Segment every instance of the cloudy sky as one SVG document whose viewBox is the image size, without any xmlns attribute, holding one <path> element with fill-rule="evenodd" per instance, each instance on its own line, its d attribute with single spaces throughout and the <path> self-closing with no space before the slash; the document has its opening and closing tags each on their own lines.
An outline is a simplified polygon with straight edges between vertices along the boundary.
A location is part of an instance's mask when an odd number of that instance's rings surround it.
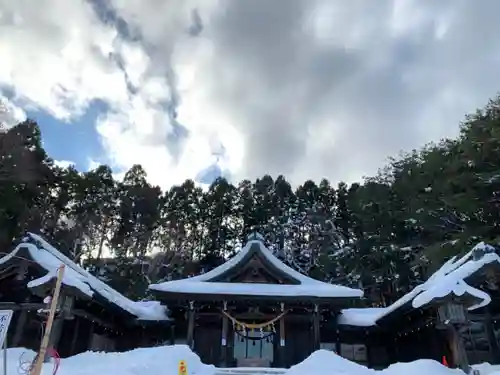
<svg viewBox="0 0 500 375">
<path fill-rule="evenodd" d="M 46 150 L 60 164 L 73 163 L 82 171 L 93 167 L 98 163 L 107 163 L 119 174 L 137 162 L 144 166 L 152 182 L 167 187 L 191 177 L 206 181 L 221 172 L 235 180 L 270 174 L 285 174 L 295 185 L 307 179 L 355 180 L 374 173 L 389 156 L 456 133 L 464 114 L 484 105 L 500 88 L 500 24 L 497 20 L 500 9 L 499 0 L 192 0 L 0 0 L 0 97 L 8 111 L 0 114 L 7 124 L 27 116 L 37 119 L 42 129 Z"/>
</svg>

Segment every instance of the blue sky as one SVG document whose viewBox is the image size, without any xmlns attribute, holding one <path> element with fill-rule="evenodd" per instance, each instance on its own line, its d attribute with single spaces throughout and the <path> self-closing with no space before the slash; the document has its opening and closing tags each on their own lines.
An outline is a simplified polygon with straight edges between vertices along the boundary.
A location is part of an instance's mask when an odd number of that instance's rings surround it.
<svg viewBox="0 0 500 375">
<path fill-rule="evenodd" d="M 40 126 L 42 133 L 44 147 L 50 156 L 56 161 L 72 162 L 78 170 L 85 171 L 90 168 L 95 167 L 95 163 L 108 164 L 113 166 L 100 142 L 99 135 L 95 128 L 95 124 L 99 116 L 108 110 L 106 103 L 96 100 L 90 104 L 85 113 L 77 119 L 70 122 L 66 122 L 59 120 L 43 110 L 25 111 L 28 117 L 37 121 Z M 209 184 L 217 178 L 222 176 L 229 177 L 229 173 L 224 174 L 220 166 L 215 162 L 200 171 L 194 176 L 194 180 L 202 184 Z M 174 144 L 179 142 L 174 134 L 170 143 Z M 214 153 L 215 156 L 225 156 L 219 150 L 219 153 Z M 115 172 L 122 172 L 122 170 L 115 170 Z"/>
<path fill-rule="evenodd" d="M 92 103 L 84 115 L 70 123 L 66 123 L 58 120 L 53 117 L 45 111 L 27 111 L 28 117 L 35 119 L 38 123 L 41 129 L 43 138 L 44 146 L 49 155 L 55 160 L 61 160 L 70 161 L 74 163 L 78 170 L 88 170 L 90 161 L 106 163 L 108 162 L 105 151 L 101 145 L 99 139 L 94 123 L 99 115 L 106 107 L 105 103 L 97 101 Z"/>
<path fill-rule="evenodd" d="M 220 175 L 229 176 L 235 181 L 284 174 L 294 186 L 308 179 L 352 182 L 373 174 L 401 150 L 417 149 L 428 142 L 456 136 L 465 114 L 481 107 L 500 90 L 500 39 L 484 37 L 500 34 L 500 25 L 497 21 L 500 3 L 494 0 L 484 0 L 479 8 L 474 2 L 381 0 L 375 6 L 365 1 L 354 7 L 344 0 L 287 0 L 259 1 L 209 0 L 156 1 L 112 0 L 70 1 L 48 0 L 42 4 L 19 1 L 1 1 L 0 40 L 0 94 L 12 118 L 20 119 L 23 112 L 39 122 L 47 152 L 54 159 L 74 162 L 79 170 L 87 170 L 90 160 L 109 164 L 118 175 L 135 164 L 143 165 L 151 182 L 165 188 L 191 178 L 207 184 Z"/>
</svg>

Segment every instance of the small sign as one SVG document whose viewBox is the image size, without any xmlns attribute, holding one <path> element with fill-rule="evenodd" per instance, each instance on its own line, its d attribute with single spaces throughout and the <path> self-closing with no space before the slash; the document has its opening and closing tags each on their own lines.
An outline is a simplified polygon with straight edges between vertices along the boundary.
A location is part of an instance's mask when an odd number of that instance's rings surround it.
<svg viewBox="0 0 500 375">
<path fill-rule="evenodd" d="M 13 310 L 0 310 L 0 347 L 3 347 L 4 343 L 6 339 L 7 333 L 11 320 L 13 314 Z"/>
<path fill-rule="evenodd" d="M 185 361 L 184 360 L 180 360 L 182 361 L 179 361 L 178 370 L 178 375 L 188 375 L 187 370 L 187 365 Z"/>
</svg>

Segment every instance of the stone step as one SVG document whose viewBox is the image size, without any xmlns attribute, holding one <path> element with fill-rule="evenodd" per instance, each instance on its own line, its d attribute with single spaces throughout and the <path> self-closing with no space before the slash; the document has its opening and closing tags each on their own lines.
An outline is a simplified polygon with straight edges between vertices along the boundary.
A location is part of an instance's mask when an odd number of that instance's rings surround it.
<svg viewBox="0 0 500 375">
<path fill-rule="evenodd" d="M 273 368 L 269 368 L 249 367 L 245 368 L 239 367 L 241 368 L 221 368 L 217 369 L 215 375 L 280 375 L 285 373 L 286 369 Z"/>
</svg>

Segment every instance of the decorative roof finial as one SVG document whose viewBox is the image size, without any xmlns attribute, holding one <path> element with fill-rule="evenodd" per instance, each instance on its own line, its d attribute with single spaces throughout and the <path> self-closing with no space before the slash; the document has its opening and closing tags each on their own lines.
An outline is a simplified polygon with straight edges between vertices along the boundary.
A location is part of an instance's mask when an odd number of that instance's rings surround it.
<svg viewBox="0 0 500 375">
<path fill-rule="evenodd" d="M 255 231 L 254 231 L 247 237 L 247 241 L 259 241 L 263 243 L 265 242 L 265 240 L 263 236 L 259 233 Z"/>
</svg>

